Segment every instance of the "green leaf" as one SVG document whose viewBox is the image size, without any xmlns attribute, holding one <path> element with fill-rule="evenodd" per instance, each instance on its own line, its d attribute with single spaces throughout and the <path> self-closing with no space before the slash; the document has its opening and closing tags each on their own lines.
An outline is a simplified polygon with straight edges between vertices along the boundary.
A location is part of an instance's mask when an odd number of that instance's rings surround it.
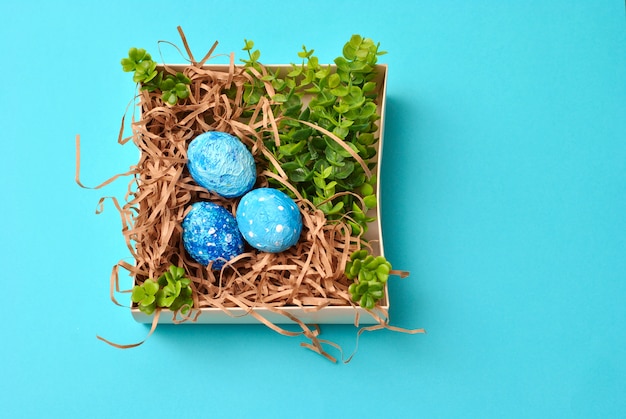
<svg viewBox="0 0 626 419">
<path fill-rule="evenodd" d="M 158 294 L 165 296 L 175 295 L 175 286 L 173 282 L 168 282 L 168 284 L 164 286 L 164 287 L 160 289 Z"/>
<path fill-rule="evenodd" d="M 337 97 L 342 97 L 347 96 L 350 92 L 349 88 L 348 87 L 343 85 L 340 85 L 336 87 L 331 89 L 330 92 L 333 95 Z"/>
<path fill-rule="evenodd" d="M 351 127 L 354 123 L 354 122 L 355 121 L 343 118 L 339 121 L 339 122 L 338 126 L 342 128 L 347 128 Z"/>
<path fill-rule="evenodd" d="M 171 274 L 168 272 L 164 272 L 163 274 L 159 276 L 158 280 L 157 280 L 160 287 L 164 287 L 168 285 L 171 281 Z"/>
<path fill-rule="evenodd" d="M 338 201 L 340 202 L 336 203 L 328 213 L 330 215 L 338 214 L 342 212 L 344 205 L 343 201 Z"/>
<path fill-rule="evenodd" d="M 346 59 L 351 61 L 355 59 L 356 57 L 356 51 L 358 50 L 348 43 L 344 46 L 343 50 L 343 54 Z"/>
<path fill-rule="evenodd" d="M 241 49 L 244 51 L 251 51 L 254 46 L 254 42 L 251 40 L 246 40 L 244 39 L 245 46 Z"/>
<path fill-rule="evenodd" d="M 375 195 L 372 194 L 364 197 L 364 202 L 367 207 L 368 208 L 372 208 L 376 207 L 377 203 L 377 199 Z"/>
<path fill-rule="evenodd" d="M 128 52 L 128 56 L 132 61 L 136 62 L 140 59 L 138 55 L 138 49 L 134 47 L 131 47 Z"/>
<path fill-rule="evenodd" d="M 374 260 L 369 268 L 370 269 L 375 269 L 379 266 L 386 263 L 386 259 L 382 256 L 378 256 L 374 258 Z"/>
<path fill-rule="evenodd" d="M 288 74 L 287 72 L 287 77 L 297 77 L 301 75 L 303 71 L 303 68 L 298 66 L 293 65 L 295 66 L 291 67 L 293 68 Z"/>
<path fill-rule="evenodd" d="M 311 128 L 302 128 L 294 131 L 292 135 L 292 139 L 296 141 L 305 140 L 309 138 L 312 135 L 313 131 Z"/>
<path fill-rule="evenodd" d="M 336 73 L 334 73 L 330 75 L 328 79 L 328 87 L 332 89 L 336 88 L 341 83 L 340 76 Z"/>
<path fill-rule="evenodd" d="M 287 85 L 286 81 L 280 79 L 276 79 L 271 82 L 273 88 L 278 92 L 280 92 L 284 90 L 286 85 Z"/>
<path fill-rule="evenodd" d="M 353 74 L 354 77 L 361 75 L 361 73 L 368 72 L 372 68 L 366 64 L 368 63 L 366 63 L 362 61 L 350 61 L 349 64 L 350 69 Z"/>
<path fill-rule="evenodd" d="M 333 95 L 331 91 L 324 90 L 319 92 L 319 95 L 311 100 L 309 105 L 312 110 L 326 110 L 322 108 L 326 108 L 335 104 L 337 97 Z"/>
<path fill-rule="evenodd" d="M 364 308 L 369 308 L 368 305 L 368 298 L 367 294 L 362 294 L 361 299 L 360 297 L 359 305 Z"/>
<path fill-rule="evenodd" d="M 367 102 L 361 107 L 360 114 L 360 118 L 368 118 L 376 113 L 377 108 L 375 103 L 371 102 Z"/>
<path fill-rule="evenodd" d="M 376 83 L 371 81 L 365 83 L 362 88 L 363 92 L 371 92 L 375 90 L 376 88 Z"/>
<path fill-rule="evenodd" d="M 354 270 L 354 264 L 352 261 L 348 261 L 346 264 L 345 270 L 345 274 L 348 279 L 352 279 L 355 277 L 351 274 Z M 354 288 L 354 283 L 352 283 L 349 287 L 349 291 L 352 292 L 351 290 L 355 289 Z"/>
<path fill-rule="evenodd" d="M 350 111 L 351 108 L 350 107 L 348 103 L 342 101 L 339 105 L 334 105 L 333 108 L 336 112 L 342 115 L 343 115 Z"/>
<path fill-rule="evenodd" d="M 144 78 L 143 83 L 148 82 L 156 78 L 158 74 L 159 73 L 155 70 L 152 70 L 152 71 L 146 74 Z"/>
<path fill-rule="evenodd" d="M 186 99 L 190 94 L 189 89 L 184 85 L 182 85 L 178 84 L 176 90 L 176 96 L 181 99 Z M 183 87 L 178 87 L 181 86 Z"/>
<path fill-rule="evenodd" d="M 137 303 L 144 299 L 146 295 L 144 288 L 138 285 L 137 285 L 133 287 L 131 297 L 131 301 L 135 303 Z"/>
<path fill-rule="evenodd" d="M 156 310 L 156 304 L 154 301 L 152 304 L 144 305 L 140 304 L 139 307 L 140 311 L 144 312 L 145 314 L 150 315 Z"/>
<path fill-rule="evenodd" d="M 337 184 L 337 182 L 336 181 L 332 181 L 326 184 L 326 185 L 323 189 L 325 190 L 326 194 L 331 196 L 334 195 L 334 190 Z"/>
<path fill-rule="evenodd" d="M 383 289 L 383 283 L 375 280 L 374 281 L 370 281 L 368 284 L 368 292 L 373 293 L 371 292 L 380 291 Z"/>
<path fill-rule="evenodd" d="M 294 182 L 304 182 L 310 180 L 312 177 L 312 172 L 306 168 L 305 167 L 301 167 L 299 168 L 294 170 L 287 173 L 290 180 Z"/>
<path fill-rule="evenodd" d="M 303 45 L 302 47 L 302 51 L 300 52 L 298 52 L 298 57 L 303 58 L 307 58 L 311 57 L 314 52 L 314 50 L 313 49 L 309 51 L 307 50 L 306 46 Z"/>
<path fill-rule="evenodd" d="M 298 154 L 304 149 L 306 145 L 306 140 L 305 142 L 304 140 L 297 143 L 287 144 L 281 145 L 279 148 L 279 152 L 284 155 L 287 156 L 292 156 Z"/>
<path fill-rule="evenodd" d="M 146 294 L 149 295 L 155 295 L 158 290 L 159 290 L 159 286 L 158 283 L 153 280 L 149 279 L 147 279 L 143 284 L 143 288 Z"/>
<path fill-rule="evenodd" d="M 330 72 L 330 68 L 328 67 L 326 67 L 319 70 L 315 73 L 315 77 L 318 79 L 324 79 L 329 76 Z"/>
<path fill-rule="evenodd" d="M 287 96 L 286 96 L 283 94 L 274 94 L 276 95 L 272 96 L 272 100 L 278 103 L 283 103 L 287 101 Z"/>
<path fill-rule="evenodd" d="M 189 310 L 193 305 L 193 299 L 182 296 L 180 296 L 174 300 L 170 306 L 170 310 L 175 311 L 180 310 L 182 306 L 187 306 L 189 307 L 183 308 L 182 312 L 185 313 L 189 311 Z"/>
<path fill-rule="evenodd" d="M 351 161 L 344 161 L 342 166 L 333 166 L 333 178 L 338 179 L 346 179 L 353 172 L 355 167 L 355 163 Z"/>
<path fill-rule="evenodd" d="M 326 183 L 324 178 L 321 176 L 314 176 L 313 179 L 315 186 L 321 190 L 322 190 L 326 187 Z"/>
<path fill-rule="evenodd" d="M 357 48 L 356 55 L 357 59 L 360 59 L 366 61 L 369 54 L 369 51 L 366 49 L 359 48 L 358 50 Z"/>
<path fill-rule="evenodd" d="M 350 71 L 350 67 L 348 61 L 343 57 L 337 57 L 334 61 L 339 71 L 347 72 Z"/>
<path fill-rule="evenodd" d="M 352 35 L 350 40 L 349 40 L 348 44 L 354 48 L 357 49 L 360 47 L 363 42 L 363 38 L 359 35 L 357 34 L 353 34 L 355 35 Z"/>
<path fill-rule="evenodd" d="M 175 299 L 175 296 L 169 296 L 164 293 L 159 293 L 157 296 L 157 301 L 156 299 L 157 306 L 167 308 L 169 308 Z"/>
<path fill-rule="evenodd" d="M 144 48 L 136 48 L 132 47 L 134 48 L 130 48 L 128 55 L 130 59 L 136 62 L 139 62 L 143 60 L 150 60 L 151 58 Z"/>
<path fill-rule="evenodd" d="M 372 185 L 367 183 L 363 185 L 362 184 L 360 191 L 361 195 L 364 196 L 371 195 L 374 193 L 374 189 Z"/>
<path fill-rule="evenodd" d="M 191 81 L 190 78 L 189 78 L 182 73 L 181 72 L 177 72 L 176 76 L 176 80 L 180 83 L 182 83 L 188 85 L 192 82 Z"/>
<path fill-rule="evenodd" d="M 166 91 L 162 93 L 162 100 L 166 103 L 172 105 L 176 104 L 177 100 L 177 96 L 173 93 L 170 91 Z"/>
<path fill-rule="evenodd" d="M 289 161 L 282 164 L 281 165 L 282 169 L 286 171 L 292 171 L 301 167 L 303 167 L 297 162 L 293 161 Z"/>
<path fill-rule="evenodd" d="M 155 295 L 147 295 L 141 300 L 140 304 L 145 306 L 150 305 L 154 303 L 156 298 Z"/>
<path fill-rule="evenodd" d="M 378 278 L 381 282 L 386 282 L 388 278 L 390 270 L 388 266 L 386 264 L 382 264 L 378 266 L 376 270 L 376 274 Z"/>
<path fill-rule="evenodd" d="M 360 270 L 361 266 L 361 260 L 357 258 L 358 259 L 353 260 L 350 269 L 350 274 L 354 277 L 357 275 Z"/>
<path fill-rule="evenodd" d="M 327 147 L 325 151 L 325 156 L 328 162 L 332 165 L 343 166 L 343 162 L 344 158 L 341 154 L 332 148 L 331 147 Z"/>
<path fill-rule="evenodd" d="M 351 228 L 351 232 L 353 236 L 357 236 L 361 234 L 363 231 L 363 227 L 357 223 L 352 221 L 348 221 L 348 224 Z"/>
<path fill-rule="evenodd" d="M 156 63 L 152 61 L 141 61 L 137 66 L 137 71 L 147 74 L 151 73 L 156 67 Z"/>
<path fill-rule="evenodd" d="M 375 302 L 383 297 L 383 291 L 372 291 L 370 294 L 370 295 Z"/>
<path fill-rule="evenodd" d="M 121 61 L 121 66 L 122 64 L 123 71 L 127 72 L 134 71 L 136 67 L 136 65 L 134 61 L 128 58 L 123 58 Z"/>
<path fill-rule="evenodd" d="M 340 126 L 336 126 L 333 130 L 332 132 L 338 137 L 344 140 L 349 133 L 349 130 L 346 128 Z"/>
<path fill-rule="evenodd" d="M 361 133 L 358 137 L 358 142 L 364 145 L 369 145 L 373 144 L 376 140 L 375 136 L 373 134 L 369 133 Z"/>
<path fill-rule="evenodd" d="M 332 174 L 332 170 L 333 172 L 332 166 L 327 166 L 329 167 L 325 167 L 321 173 L 321 174 L 324 179 L 329 178 Z"/>
<path fill-rule="evenodd" d="M 175 87 L 176 83 L 173 77 L 169 76 L 163 80 L 160 85 L 160 90 L 165 91 L 171 90 Z"/>
</svg>

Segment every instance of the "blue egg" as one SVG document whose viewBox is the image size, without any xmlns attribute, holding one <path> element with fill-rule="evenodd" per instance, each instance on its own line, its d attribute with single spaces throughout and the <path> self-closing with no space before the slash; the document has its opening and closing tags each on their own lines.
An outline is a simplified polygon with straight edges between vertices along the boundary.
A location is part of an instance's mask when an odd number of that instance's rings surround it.
<svg viewBox="0 0 626 419">
<path fill-rule="evenodd" d="M 205 266 L 213 262 L 212 269 L 220 269 L 225 262 L 242 253 L 244 249 L 244 243 L 235 219 L 229 211 L 219 205 L 209 202 L 197 202 L 192 204 L 190 212 L 186 215 L 182 223 L 183 233 L 183 243 L 186 250 L 193 259 Z"/>
<path fill-rule="evenodd" d="M 297 243 L 302 230 L 302 218 L 298 207 L 290 197 L 277 189 L 269 188 L 259 188 L 249 192 L 241 198 L 236 211 L 236 218 L 239 229 L 244 238 L 250 245 L 259 250 L 273 253 L 282 252 Z"/>
<path fill-rule="evenodd" d="M 188 161 L 187 166 L 192 177 L 199 185 L 226 198 L 238 197 L 249 191 L 253 186 L 256 180 L 256 167 L 253 156 L 244 144 L 236 137 L 224 132 L 212 131 L 198 135 L 190 142 L 187 152 Z"/>
</svg>

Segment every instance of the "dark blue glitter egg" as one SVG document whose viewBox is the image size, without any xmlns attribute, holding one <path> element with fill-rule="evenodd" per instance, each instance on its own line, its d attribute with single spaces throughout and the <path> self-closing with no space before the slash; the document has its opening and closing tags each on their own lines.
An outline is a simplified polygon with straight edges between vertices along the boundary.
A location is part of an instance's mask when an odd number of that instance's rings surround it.
<svg viewBox="0 0 626 419">
<path fill-rule="evenodd" d="M 183 232 L 183 243 L 186 250 L 193 259 L 205 266 L 213 262 L 212 269 L 221 269 L 225 262 L 242 253 L 244 249 L 244 243 L 235 218 L 225 208 L 210 202 L 197 202 L 192 205 L 190 212 L 185 217 L 182 224 Z"/>
</svg>

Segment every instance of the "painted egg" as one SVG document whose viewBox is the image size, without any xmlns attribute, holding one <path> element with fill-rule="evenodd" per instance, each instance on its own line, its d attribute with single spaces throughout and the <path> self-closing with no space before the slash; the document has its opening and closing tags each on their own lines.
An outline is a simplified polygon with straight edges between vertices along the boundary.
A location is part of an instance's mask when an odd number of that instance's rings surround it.
<svg viewBox="0 0 626 419">
<path fill-rule="evenodd" d="M 210 202 L 197 202 L 191 205 L 191 209 L 182 222 L 183 234 L 183 243 L 186 250 L 193 259 L 205 266 L 213 262 L 212 269 L 220 269 L 225 262 L 242 253 L 244 249 L 244 243 L 235 219 L 230 212 L 223 207 Z"/>
<path fill-rule="evenodd" d="M 236 211 L 236 218 L 239 229 L 244 238 L 250 245 L 259 250 L 273 253 L 282 252 L 297 243 L 302 230 L 302 218 L 298 207 L 290 197 L 277 189 L 269 188 L 259 188 L 249 192 L 241 198 Z"/>
<path fill-rule="evenodd" d="M 226 198 L 238 197 L 249 191 L 253 186 L 256 180 L 256 167 L 253 156 L 244 144 L 236 137 L 224 132 L 210 131 L 199 135 L 192 140 L 188 147 L 188 161 L 187 166 L 192 177 L 199 185 Z"/>
</svg>

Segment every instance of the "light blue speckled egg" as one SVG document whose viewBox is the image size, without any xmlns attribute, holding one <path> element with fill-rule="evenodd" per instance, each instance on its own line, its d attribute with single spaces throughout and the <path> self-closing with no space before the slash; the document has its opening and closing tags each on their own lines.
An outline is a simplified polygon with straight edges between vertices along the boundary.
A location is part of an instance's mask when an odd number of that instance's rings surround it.
<svg viewBox="0 0 626 419">
<path fill-rule="evenodd" d="M 273 253 L 282 252 L 297 243 L 302 230 L 302 218 L 298 207 L 290 197 L 277 189 L 269 188 L 259 188 L 249 192 L 241 198 L 236 211 L 236 218 L 239 229 L 244 238 L 250 245 L 259 250 Z"/>
<path fill-rule="evenodd" d="M 192 177 L 199 185 L 226 198 L 238 197 L 249 191 L 253 186 L 256 180 L 256 167 L 253 156 L 244 144 L 236 137 L 224 132 L 211 131 L 199 135 L 192 140 L 188 147 L 188 161 L 187 166 Z"/>
<path fill-rule="evenodd" d="M 223 207 L 210 202 L 197 202 L 192 205 L 190 212 L 185 217 L 182 224 L 183 232 L 183 243 L 186 250 L 193 259 L 205 266 L 213 261 L 213 269 L 220 269 L 226 261 L 242 253 L 244 249 L 244 243 L 235 219 L 230 212 Z"/>
</svg>

